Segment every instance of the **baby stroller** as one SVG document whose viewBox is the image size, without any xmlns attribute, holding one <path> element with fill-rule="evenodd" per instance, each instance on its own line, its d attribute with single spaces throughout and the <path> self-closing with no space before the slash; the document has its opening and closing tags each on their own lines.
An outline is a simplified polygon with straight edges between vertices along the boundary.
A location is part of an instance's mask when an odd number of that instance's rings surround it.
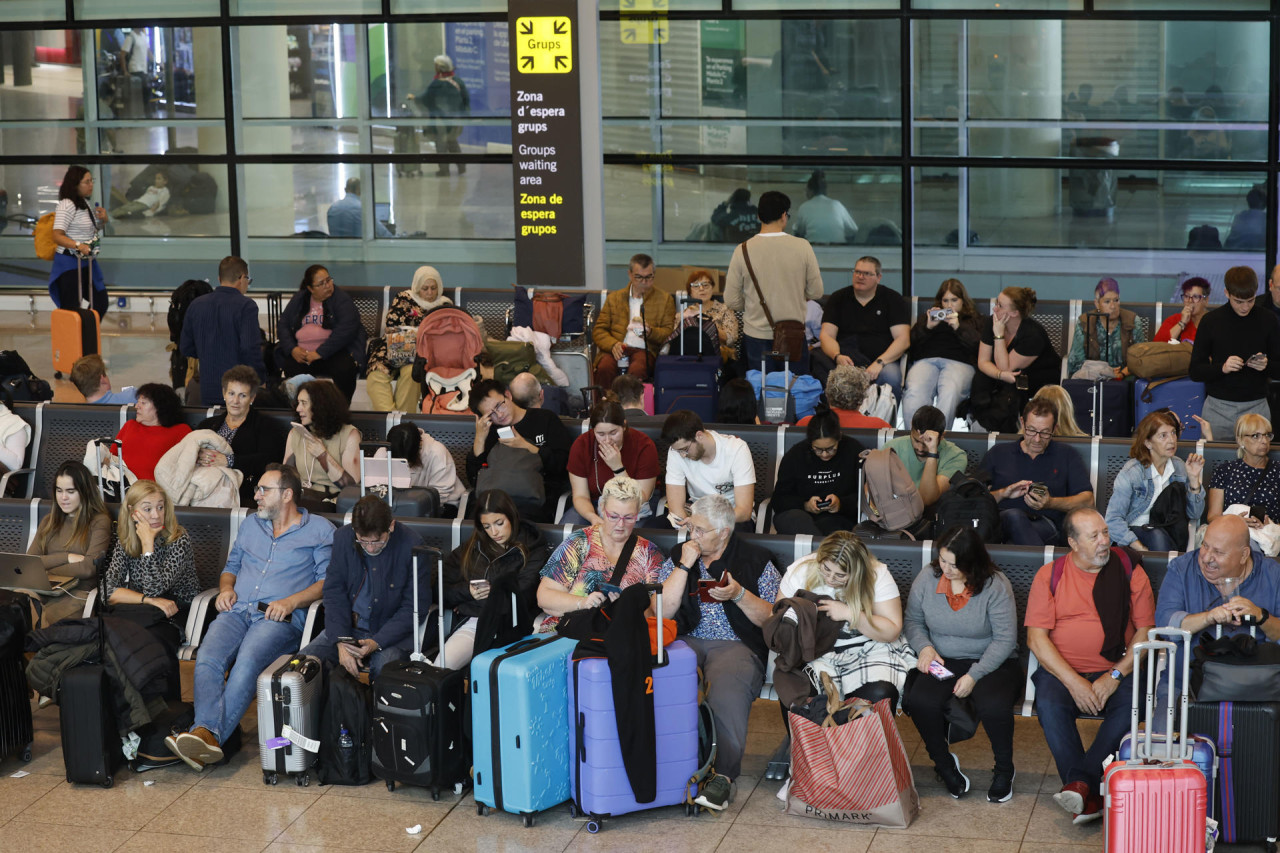
<svg viewBox="0 0 1280 853">
<path fill-rule="evenodd" d="M 484 351 L 483 339 L 473 317 L 461 309 L 442 306 L 430 312 L 422 319 L 417 332 L 413 378 L 420 383 L 422 390 L 422 412 L 428 414 L 459 414 L 467 411 L 471 385 L 477 376 L 476 358 Z"/>
</svg>

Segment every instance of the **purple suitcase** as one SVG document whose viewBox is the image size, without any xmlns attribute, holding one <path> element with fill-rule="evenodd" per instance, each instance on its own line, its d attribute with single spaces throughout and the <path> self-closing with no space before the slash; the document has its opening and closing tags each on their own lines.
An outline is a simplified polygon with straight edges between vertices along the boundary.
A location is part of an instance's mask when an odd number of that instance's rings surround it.
<svg viewBox="0 0 1280 853">
<path fill-rule="evenodd" d="M 623 762 L 617 727 L 608 661 L 600 657 L 571 661 L 568 681 L 573 759 L 571 763 L 573 799 L 576 811 L 588 817 L 587 830 L 594 834 L 602 828 L 604 818 L 659 807 L 689 803 L 689 783 L 699 769 L 699 721 L 697 656 L 684 642 L 677 640 L 661 651 L 652 673 L 656 732 L 657 796 L 653 802 L 636 803 Z"/>
</svg>

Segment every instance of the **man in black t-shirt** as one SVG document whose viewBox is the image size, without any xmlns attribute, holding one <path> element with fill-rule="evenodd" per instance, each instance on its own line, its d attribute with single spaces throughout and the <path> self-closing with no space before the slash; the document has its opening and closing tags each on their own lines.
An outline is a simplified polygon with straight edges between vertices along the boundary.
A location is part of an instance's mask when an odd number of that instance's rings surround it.
<svg viewBox="0 0 1280 853">
<path fill-rule="evenodd" d="M 899 360 L 909 347 L 910 312 L 907 302 L 899 293 L 881 285 L 882 267 L 878 258 L 867 256 L 856 261 L 851 286 L 832 294 L 824 311 L 819 341 L 820 351 L 814 353 L 814 376 L 824 383 L 827 374 L 838 365 L 849 364 L 864 367 L 873 381 L 888 385 L 900 400 L 903 377 Z"/>
</svg>

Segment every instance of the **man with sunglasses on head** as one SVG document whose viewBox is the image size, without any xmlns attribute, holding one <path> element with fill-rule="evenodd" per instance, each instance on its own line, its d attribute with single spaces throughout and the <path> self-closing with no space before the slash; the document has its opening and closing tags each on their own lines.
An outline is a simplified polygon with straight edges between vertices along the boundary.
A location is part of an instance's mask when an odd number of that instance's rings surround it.
<svg viewBox="0 0 1280 853">
<path fill-rule="evenodd" d="M 267 466 L 254 493 L 258 511 L 242 523 L 222 573 L 215 605 L 219 613 L 201 640 L 194 676 L 194 724 L 191 730 L 165 739 L 171 751 L 195 770 L 223 760 L 223 747 L 256 695 L 258 675 L 279 656 L 298 650 L 309 605 L 321 598 L 335 534 L 332 523 L 297 506 L 302 484 L 294 467 L 275 463 Z"/>
<path fill-rule="evenodd" d="M 1038 546 L 1062 544 L 1062 520 L 1067 512 L 1080 507 L 1094 507 L 1094 491 L 1082 458 L 1072 447 L 1051 440 L 1058 417 L 1057 407 L 1048 400 L 1034 398 L 1024 407 L 1020 422 L 1022 440 L 997 445 L 987 452 L 979 467 L 991 474 L 990 487 L 999 507 L 1004 540 L 1009 544 Z"/>
<path fill-rule="evenodd" d="M 627 288 L 614 291 L 607 296 L 593 325 L 592 334 L 597 353 L 594 364 L 594 384 L 608 388 L 621 370 L 644 382 L 651 376 L 658 351 L 670 336 L 675 324 L 675 305 L 671 294 L 654 287 L 655 265 L 653 258 L 641 252 L 629 260 L 629 280 Z"/>
<path fill-rule="evenodd" d="M 1271 413 L 1267 398 L 1270 379 L 1280 379 L 1280 322 L 1274 312 L 1260 309 L 1257 303 L 1258 280 L 1254 270 L 1245 266 L 1234 266 L 1223 276 L 1229 303 L 1207 313 L 1200 322 L 1193 346 L 1190 367 L 1190 379 L 1205 384 L 1205 396 L 1201 415 L 1210 425 L 1215 436 L 1232 436 L 1236 420 L 1246 414 L 1257 414 L 1270 419 Z"/>
<path fill-rule="evenodd" d="M 318 657 L 330 666 L 340 665 L 356 678 L 363 664 L 374 679 L 386 664 L 406 659 L 413 644 L 413 549 L 423 543 L 418 533 L 397 524 L 387 503 L 375 495 L 366 495 L 354 505 L 351 522 L 334 533 L 332 556 L 324 583 L 325 629 L 301 653 Z M 424 617 L 431 604 L 435 564 L 420 563 L 418 570 L 418 612 Z"/>
</svg>

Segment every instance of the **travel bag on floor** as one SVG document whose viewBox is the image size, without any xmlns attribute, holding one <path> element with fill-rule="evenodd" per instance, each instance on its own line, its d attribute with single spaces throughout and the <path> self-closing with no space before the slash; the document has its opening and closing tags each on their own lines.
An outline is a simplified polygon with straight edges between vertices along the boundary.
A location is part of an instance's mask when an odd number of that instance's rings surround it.
<svg viewBox="0 0 1280 853">
<path fill-rule="evenodd" d="M 1220 840 L 1230 843 L 1266 843 L 1273 852 L 1280 833 L 1280 702 L 1195 702 L 1190 703 L 1189 724 L 1193 730 L 1203 732 L 1216 742 L 1219 761 L 1218 782 L 1215 792 L 1214 813 L 1219 824 Z"/>
<path fill-rule="evenodd" d="M 29 687 L 25 675 L 26 660 L 23 652 L 25 639 L 32 627 L 30 599 L 26 594 L 0 589 L 0 760 L 12 755 L 20 755 L 23 761 L 30 761 L 33 738 L 33 727 Z"/>
<path fill-rule="evenodd" d="M 478 813 L 485 814 L 486 807 L 523 815 L 525 826 L 532 826 L 536 813 L 570 799 L 569 722 L 567 680 L 569 658 L 576 645 L 571 639 L 543 633 L 477 655 L 471 662 L 471 704 L 474 792 Z"/>
<path fill-rule="evenodd" d="M 104 665 L 93 663 L 68 669 L 62 675 L 59 683 L 57 700 L 60 707 L 60 732 L 67 782 L 100 785 L 105 788 L 112 787 L 114 774 L 122 761 L 121 741 L 116 726 L 111 681 Z"/>
<path fill-rule="evenodd" d="M 1160 409 L 1170 409 L 1178 416 L 1181 426 L 1180 441 L 1198 441 L 1201 437 L 1201 427 L 1192 416 L 1201 414 L 1206 389 L 1203 383 L 1193 381 L 1188 376 L 1173 379 L 1157 380 L 1136 379 L 1134 383 L 1134 425 L 1138 424 L 1150 412 Z M 1216 440 L 1230 440 L 1226 435 Z"/>
<path fill-rule="evenodd" d="M 260 756 L 264 784 L 276 785 L 281 775 L 293 775 L 299 786 L 308 786 L 319 747 L 320 717 L 324 695 L 323 663 L 319 658 L 298 654 L 286 654 L 278 658 L 257 677 L 257 709 Z"/>
<path fill-rule="evenodd" d="M 426 546 L 414 549 L 413 577 L 414 650 L 409 660 L 386 664 L 373 683 L 374 711 L 372 723 L 372 772 L 393 791 L 398 782 L 430 788 L 433 800 L 438 800 L 441 791 L 452 788 L 459 793 L 469 777 L 471 754 L 464 727 L 467 695 L 467 669 L 451 670 L 430 665 L 421 650 L 421 636 L 418 606 L 418 559 L 429 559 L 441 578 L 443 557 L 440 550 Z M 440 649 L 444 648 L 444 620 L 438 620 Z"/>
<path fill-rule="evenodd" d="M 371 760 L 371 717 L 372 697 L 369 685 L 352 676 L 341 665 L 328 670 L 327 677 L 326 697 L 321 715 L 320 748 L 317 760 L 317 776 L 321 785 L 364 785 L 372 781 Z"/>
<path fill-rule="evenodd" d="M 76 360 L 84 356 L 101 352 L 100 318 L 97 312 L 92 309 L 92 255 L 84 265 L 77 252 L 77 273 L 81 300 L 78 304 L 53 309 L 50 319 L 50 331 L 52 347 L 52 361 L 57 379 L 70 372 Z M 86 278 L 89 286 L 86 291 Z"/>
<path fill-rule="evenodd" d="M 698 808 L 691 804 L 700 764 L 697 655 L 684 642 L 677 640 L 658 650 L 651 674 L 655 727 L 656 798 L 646 802 L 637 801 L 624 764 L 609 661 L 602 656 L 571 660 L 568 666 L 568 705 L 572 712 L 570 732 L 572 787 L 575 811 L 588 818 L 587 829 L 592 833 L 599 832 L 605 818 L 663 806 L 685 804 L 688 814 Z M 661 584 L 646 587 L 656 592 L 658 624 L 662 621 Z"/>
<path fill-rule="evenodd" d="M 1104 799 L 1104 848 L 1107 853 L 1203 853 L 1206 847 L 1208 784 L 1204 774 L 1192 759 L 1193 750 L 1188 739 L 1187 690 L 1188 656 L 1184 654 L 1183 692 L 1180 703 L 1175 697 L 1174 679 L 1169 677 L 1165 732 L 1172 731 L 1175 706 L 1180 708 L 1180 733 L 1177 741 L 1167 736 L 1157 750 L 1152 737 L 1155 704 L 1157 656 L 1162 650 L 1170 661 L 1178 650 L 1178 644 L 1170 640 L 1153 640 L 1133 645 L 1134 660 L 1130 739 L 1136 755 L 1126 761 L 1114 761 L 1105 768 L 1101 791 Z M 1138 730 L 1144 680 L 1145 684 L 1147 726 L 1140 742 Z M 1183 636 L 1183 643 L 1189 645 L 1187 634 L 1177 629 L 1152 630 L 1156 636 Z"/>
</svg>

